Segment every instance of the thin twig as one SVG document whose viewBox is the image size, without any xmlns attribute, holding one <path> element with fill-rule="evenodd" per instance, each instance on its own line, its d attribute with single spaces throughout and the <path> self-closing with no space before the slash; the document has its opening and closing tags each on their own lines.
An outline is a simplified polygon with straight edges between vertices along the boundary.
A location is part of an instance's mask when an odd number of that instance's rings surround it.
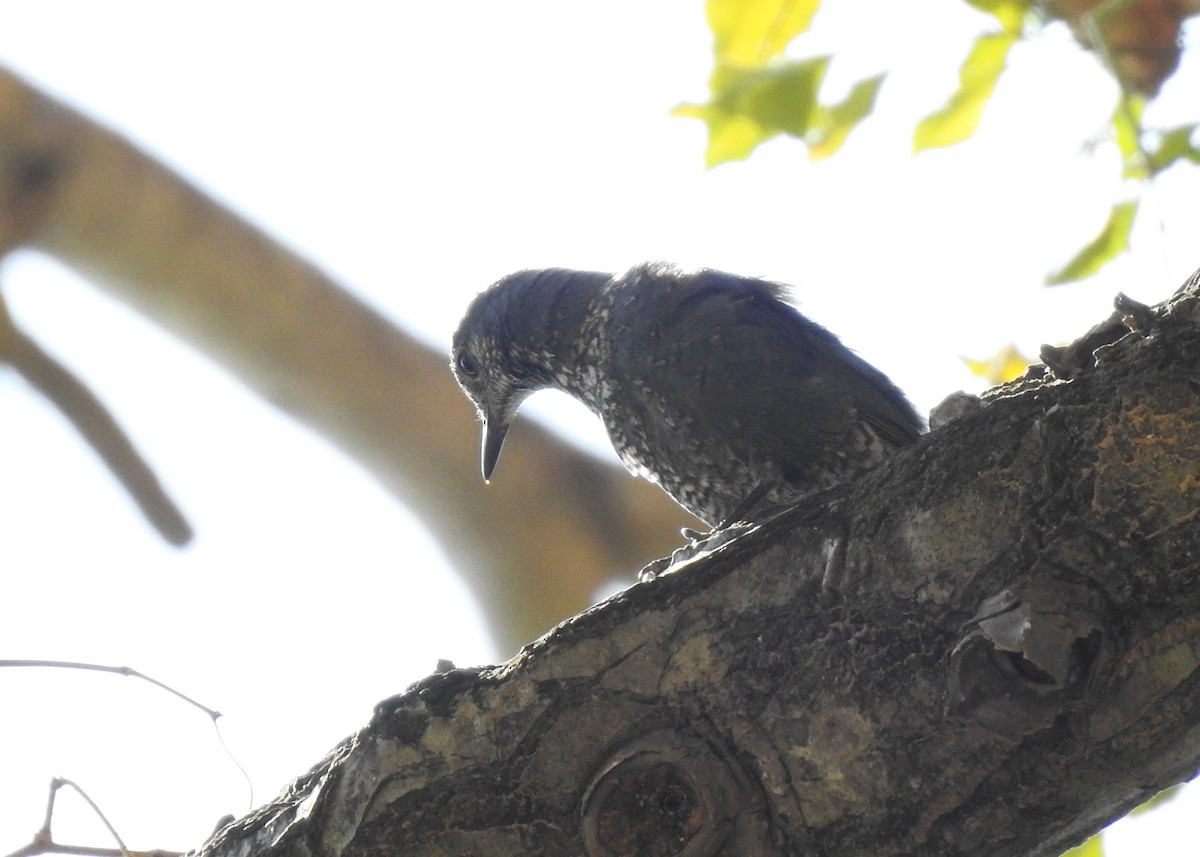
<svg viewBox="0 0 1200 857">
<path fill-rule="evenodd" d="M 113 666 L 79 662 L 27 659 L 0 659 L 0 667 L 28 667 L 73 669 L 103 672 L 141 679 L 162 689 L 206 713 L 214 722 L 222 716 L 220 712 L 208 707 L 168 685 L 127 666 Z"/>
<path fill-rule="evenodd" d="M 49 803 L 52 807 L 56 792 L 64 785 L 72 788 L 88 805 L 106 828 L 116 843 L 123 857 L 130 857 L 128 849 L 124 842 L 114 827 L 93 799 L 77 784 L 72 780 L 56 777 L 51 780 Z M 53 840 L 49 824 L 49 818 L 52 813 L 48 808 L 46 827 L 43 832 Z"/>
<path fill-rule="evenodd" d="M 31 842 L 11 853 L 6 857 L 33 857 L 37 855 L 53 853 L 77 855 L 84 857 L 181 857 L 182 852 L 169 851 L 158 849 L 151 851 L 132 851 L 127 848 L 115 829 L 97 805 L 83 789 L 71 780 L 56 777 L 51 780 L 43 826 L 35 835 Z M 104 848 L 89 846 L 66 845 L 54 842 L 52 831 L 52 820 L 57 792 L 64 784 L 72 787 L 83 799 L 100 819 L 118 844 L 118 848 Z"/>
<path fill-rule="evenodd" d="M 100 808 L 79 785 L 68 779 L 55 777 L 51 780 L 43 826 L 35 835 L 31 842 L 11 853 L 6 857 L 33 857 L 37 855 L 54 853 L 59 854 L 80 855 L 84 857 L 180 857 L 184 853 L 157 849 L 150 851 L 130 851 Z M 118 844 L 118 848 L 104 848 L 89 846 L 66 845 L 54 842 L 52 831 L 52 822 L 57 791 L 64 786 L 70 786 L 88 805 L 101 821 Z"/>
<path fill-rule="evenodd" d="M 37 855 L 53 853 L 57 854 L 80 855 L 84 857 L 181 857 L 186 852 L 181 852 L 158 849 L 147 851 L 122 851 L 118 849 L 87 846 L 65 845 L 52 842 L 42 843 L 33 842 L 11 853 L 6 857 L 33 857 Z"/>
<path fill-rule="evenodd" d="M 0 668 L 9 667 L 26 667 L 72 669 L 102 672 L 141 679 L 173 695 L 207 714 L 210 718 L 219 743 L 230 762 L 238 769 L 246 783 L 248 791 L 248 806 L 252 807 L 254 803 L 254 790 L 253 783 L 247 771 L 227 745 L 218 721 L 222 716 L 221 712 L 208 707 L 170 686 L 131 667 L 103 665 L 90 663 L 32 659 L 0 659 Z"/>
</svg>

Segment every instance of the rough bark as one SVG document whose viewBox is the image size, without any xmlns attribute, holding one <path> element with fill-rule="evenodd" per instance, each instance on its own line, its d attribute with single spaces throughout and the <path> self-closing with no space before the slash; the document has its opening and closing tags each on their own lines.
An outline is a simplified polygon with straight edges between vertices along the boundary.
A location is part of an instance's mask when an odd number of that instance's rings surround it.
<svg viewBox="0 0 1200 857">
<path fill-rule="evenodd" d="M 378 706 L 374 718 L 274 802 L 220 831 L 200 852 L 206 857 L 364 857 L 392 855 L 1056 855 L 1163 788 L 1192 776 L 1200 766 L 1200 394 L 1200 290 L 1195 276 L 1171 302 L 1131 320 L 1141 333 L 1127 332 L 1117 316 L 1092 331 L 1082 353 L 1055 365 L 1078 367 L 1070 380 L 1036 372 L 997 391 L 862 483 L 826 494 L 655 580 L 640 584 L 565 623 L 499 668 L 442 671 Z"/>
</svg>

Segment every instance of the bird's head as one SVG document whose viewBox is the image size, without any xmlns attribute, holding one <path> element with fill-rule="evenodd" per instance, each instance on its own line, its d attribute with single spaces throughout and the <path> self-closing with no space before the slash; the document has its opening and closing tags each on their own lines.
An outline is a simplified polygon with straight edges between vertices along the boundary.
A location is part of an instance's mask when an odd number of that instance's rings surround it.
<svg viewBox="0 0 1200 857">
<path fill-rule="evenodd" d="M 587 311 L 600 288 L 612 278 L 607 274 L 559 269 L 521 271 L 503 278 L 473 300 L 454 336 L 451 354 L 451 367 L 457 382 L 474 404 L 483 422 L 481 462 L 484 480 L 490 480 L 507 432 L 522 402 L 534 391 L 549 387 L 567 388 Z"/>
</svg>

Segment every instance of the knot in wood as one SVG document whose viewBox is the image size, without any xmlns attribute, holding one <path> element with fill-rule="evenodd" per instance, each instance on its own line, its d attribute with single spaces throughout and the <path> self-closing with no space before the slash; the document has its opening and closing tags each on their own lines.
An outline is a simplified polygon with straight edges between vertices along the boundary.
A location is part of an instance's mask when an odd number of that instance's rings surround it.
<svg viewBox="0 0 1200 857">
<path fill-rule="evenodd" d="M 1105 643 L 1100 600 L 1093 590 L 1071 584 L 1061 584 L 1015 594 L 1007 589 L 985 600 L 950 656 L 947 703 L 948 714 L 972 720 L 999 735 L 1015 740 L 1050 726 L 1061 713 L 1079 705 L 1093 685 Z"/>
<path fill-rule="evenodd" d="M 744 801 L 736 779 L 723 760 L 703 741 L 664 730 L 644 737 L 611 755 L 586 791 L 581 806 L 584 838 L 588 857 L 701 857 L 718 853 L 728 837 Z"/>
</svg>

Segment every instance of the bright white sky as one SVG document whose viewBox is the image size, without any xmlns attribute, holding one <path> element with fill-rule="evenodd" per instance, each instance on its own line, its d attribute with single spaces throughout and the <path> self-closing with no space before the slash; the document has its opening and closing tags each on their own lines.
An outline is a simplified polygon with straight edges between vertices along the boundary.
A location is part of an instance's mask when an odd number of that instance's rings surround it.
<svg viewBox="0 0 1200 857">
<path fill-rule="evenodd" d="M 347 283 L 392 317 L 443 347 L 471 294 L 512 269 L 550 264 L 615 270 L 649 257 L 761 275 L 795 284 L 804 309 L 889 373 L 925 411 L 954 389 L 977 389 L 959 358 L 1072 338 L 1107 313 L 1116 290 L 1150 302 L 1164 299 L 1195 266 L 1197 177 L 1170 174 L 1135 236 L 1138 250 L 1090 283 L 1048 291 L 1039 283 L 1099 228 L 1109 204 L 1122 197 L 1114 151 L 1098 136 L 1115 97 L 1109 81 L 1059 27 L 1019 49 L 976 141 L 963 148 L 910 158 L 911 123 L 948 95 L 968 40 L 987 21 L 959 0 L 865 0 L 823 13 L 821 46 L 843 52 L 830 86 L 892 66 L 879 115 L 834 162 L 811 166 L 797 143 L 773 141 L 746 163 L 703 171 L 703 126 L 667 115 L 678 101 L 704 99 L 710 44 L 700 1 L 375 3 L 211 2 L 200 4 L 46 0 L 4 6 L 0 61 L 121 131 Z M 223 711 L 226 738 L 265 800 L 368 718 L 374 703 L 431 671 L 438 657 L 469 665 L 502 658 L 479 628 L 479 610 L 414 519 L 355 465 L 248 393 L 221 371 L 49 260 L 24 254 L 4 264 L 4 290 L 20 323 L 90 383 L 134 436 L 199 531 L 195 545 L 181 553 L 162 545 L 64 421 L 10 372 L 0 372 L 5 427 L 0 448 L 0 564 L 5 582 L 0 657 L 57 658 L 134 666 Z M 132 848 L 193 848 L 221 815 L 248 810 L 245 783 L 221 752 L 203 715 L 136 681 L 88 674 L 7 670 L 0 678 L 0 854 L 25 843 L 41 821 L 46 783 L 55 774 L 78 780 L 107 811 Z M 1113 832 L 1110 855 L 1151 853 L 1147 829 L 1187 838 L 1200 801 L 1194 789 L 1169 808 Z M 1188 61 L 1157 107 L 1164 124 L 1193 119 L 1198 70 Z M 587 444 L 605 445 L 599 426 L 553 395 L 530 404 Z M 59 841 L 108 844 L 77 803 L 64 799 Z"/>
</svg>

